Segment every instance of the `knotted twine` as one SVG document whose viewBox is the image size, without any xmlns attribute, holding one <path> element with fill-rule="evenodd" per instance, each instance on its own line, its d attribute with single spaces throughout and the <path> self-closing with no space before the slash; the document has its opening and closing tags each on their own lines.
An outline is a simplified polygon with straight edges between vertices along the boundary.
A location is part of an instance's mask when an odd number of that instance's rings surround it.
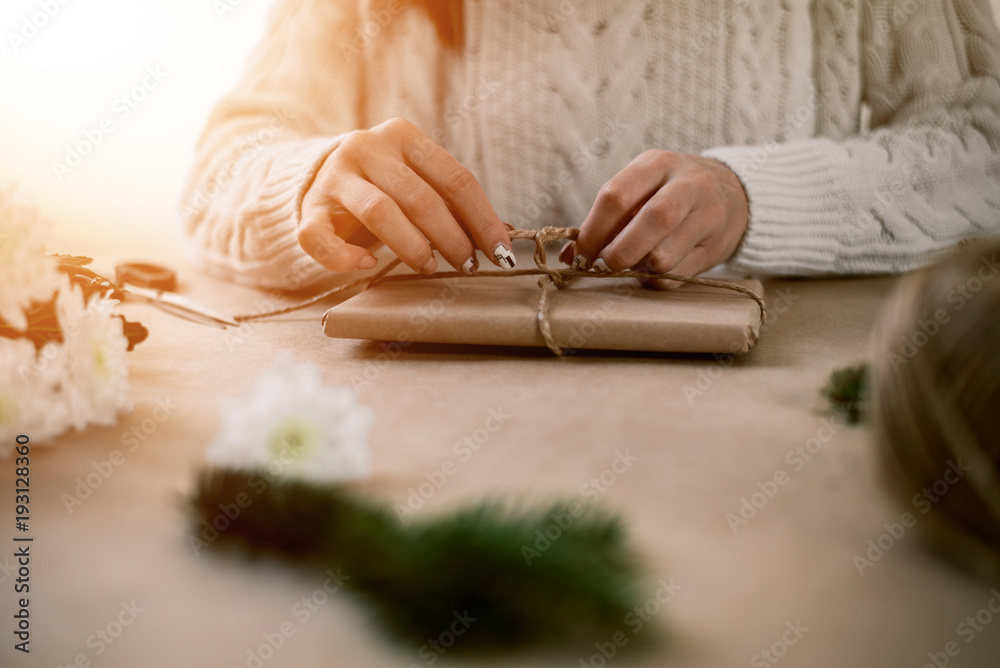
<svg viewBox="0 0 1000 668">
<path fill-rule="evenodd" d="M 593 278 L 632 278 L 640 280 L 669 280 L 730 290 L 744 295 L 754 300 L 760 308 L 760 322 L 764 323 L 766 307 L 762 296 L 744 285 L 730 281 L 685 276 L 668 273 L 656 273 L 629 269 L 618 271 L 599 272 L 595 270 L 577 270 L 570 268 L 554 268 L 548 265 L 544 244 L 551 241 L 564 240 L 576 241 L 580 232 L 578 228 L 564 228 L 547 226 L 537 230 L 509 229 L 509 235 L 512 240 L 532 240 L 535 245 L 533 257 L 536 265 L 534 269 L 479 271 L 478 257 L 473 256 L 474 265 L 469 274 L 459 271 L 436 272 L 430 275 L 416 274 L 387 275 L 403 262 L 397 258 L 391 261 L 384 268 L 372 275 L 358 279 L 332 289 L 306 301 L 283 308 L 263 313 L 238 315 L 233 318 L 238 322 L 246 322 L 281 315 L 306 308 L 330 297 L 342 294 L 360 286 L 366 290 L 380 283 L 449 278 L 539 276 L 538 285 L 540 289 L 537 311 L 537 319 L 539 330 L 549 350 L 559 357 L 565 353 L 553 335 L 549 318 L 550 290 L 553 286 L 557 289 L 564 289 L 572 279 L 585 276 Z"/>
</svg>

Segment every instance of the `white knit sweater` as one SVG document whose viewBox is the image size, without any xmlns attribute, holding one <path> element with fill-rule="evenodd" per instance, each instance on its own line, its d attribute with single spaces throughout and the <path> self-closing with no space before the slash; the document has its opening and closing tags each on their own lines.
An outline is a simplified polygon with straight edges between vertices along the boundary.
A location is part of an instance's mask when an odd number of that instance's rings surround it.
<svg viewBox="0 0 1000 668">
<path fill-rule="evenodd" d="M 517 226 L 580 225 L 602 184 L 645 149 L 658 148 L 708 155 L 728 164 L 743 182 L 750 202 L 750 223 L 731 264 L 751 272 L 788 274 L 900 272 L 924 264 L 960 239 L 1000 232 L 1000 41 L 987 0 L 478 0 L 465 0 L 465 47 L 460 53 L 441 45 L 425 12 L 394 0 L 278 0 L 265 38 L 254 54 L 239 87 L 218 102 L 199 144 L 197 159 L 182 200 L 182 217 L 193 255 L 204 267 L 238 281 L 269 287 L 304 287 L 328 274 L 296 245 L 301 197 L 342 134 L 402 115 L 420 126 L 476 174 L 501 218 Z M 863 105 L 870 107 L 870 130 L 862 127 Z"/>
</svg>

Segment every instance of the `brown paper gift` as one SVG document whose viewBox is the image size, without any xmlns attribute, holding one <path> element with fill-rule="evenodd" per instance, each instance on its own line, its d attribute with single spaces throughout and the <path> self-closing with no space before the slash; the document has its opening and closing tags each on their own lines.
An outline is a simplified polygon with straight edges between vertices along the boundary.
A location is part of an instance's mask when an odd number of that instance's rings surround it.
<svg viewBox="0 0 1000 668">
<path fill-rule="evenodd" d="M 747 353 L 757 342 L 761 320 L 760 306 L 749 296 L 721 288 L 689 284 L 674 290 L 643 289 L 633 278 L 583 278 L 572 281 L 563 289 L 550 289 L 549 321 L 555 340 L 564 348 L 699 353 Z M 408 342 L 544 347 L 546 343 L 539 330 L 538 305 L 540 288 L 536 276 L 493 277 L 431 279 L 379 284 L 329 310 L 324 317 L 325 334 L 330 337 Z M 754 280 L 733 281 L 763 295 L 761 282 Z"/>
</svg>

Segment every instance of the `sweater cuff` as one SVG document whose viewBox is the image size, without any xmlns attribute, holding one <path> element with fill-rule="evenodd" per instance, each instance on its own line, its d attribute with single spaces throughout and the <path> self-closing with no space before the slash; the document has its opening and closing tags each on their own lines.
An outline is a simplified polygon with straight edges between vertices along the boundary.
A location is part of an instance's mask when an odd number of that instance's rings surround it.
<svg viewBox="0 0 1000 668">
<path fill-rule="evenodd" d="M 285 142 L 275 145 L 253 159 L 258 164 L 250 168 L 245 188 L 232 184 L 234 201 L 211 203 L 199 229 L 191 231 L 189 253 L 198 264 L 211 273 L 236 282 L 262 288 L 293 290 L 308 288 L 329 278 L 330 272 L 303 251 L 297 240 L 297 228 L 301 219 L 302 201 L 328 156 L 340 145 L 343 135 Z"/>
<path fill-rule="evenodd" d="M 866 233 L 859 228 L 863 219 L 860 210 L 849 210 L 858 197 L 846 197 L 847 191 L 861 184 L 853 183 L 860 175 L 848 176 L 837 158 L 845 149 L 832 141 L 820 139 L 794 143 L 712 148 L 701 155 L 715 159 L 729 167 L 743 184 L 749 207 L 749 218 L 745 234 L 728 264 L 735 269 L 761 274 L 819 275 L 848 272 L 858 268 L 844 266 L 843 258 L 852 255 L 849 247 L 864 245 Z"/>
</svg>

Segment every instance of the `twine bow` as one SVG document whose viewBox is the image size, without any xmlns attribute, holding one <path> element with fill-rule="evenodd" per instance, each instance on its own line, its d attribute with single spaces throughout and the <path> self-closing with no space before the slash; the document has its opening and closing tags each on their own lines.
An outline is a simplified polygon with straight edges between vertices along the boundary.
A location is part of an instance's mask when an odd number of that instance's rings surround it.
<svg viewBox="0 0 1000 668">
<path fill-rule="evenodd" d="M 584 276 L 596 278 L 633 278 L 641 280 L 660 279 L 720 288 L 740 293 L 754 300 L 760 308 L 761 324 L 765 319 L 766 308 L 763 298 L 757 293 L 743 285 L 729 281 L 683 276 L 675 274 L 646 272 L 630 269 L 620 271 L 602 272 L 551 267 L 548 263 L 544 243 L 559 240 L 576 240 L 579 234 L 579 228 L 564 228 L 547 226 L 537 230 L 511 229 L 509 233 L 511 239 L 533 240 L 535 247 L 533 258 L 537 267 L 532 269 L 479 271 L 478 259 L 473 255 L 474 266 L 469 274 L 458 271 L 436 272 L 430 275 L 412 274 L 387 275 L 403 262 L 397 258 L 391 261 L 382 269 L 374 274 L 337 287 L 304 302 L 264 313 L 239 315 L 233 318 L 239 323 L 290 313 L 313 305 L 329 297 L 341 294 L 360 286 L 368 289 L 380 283 L 448 278 L 489 277 L 507 277 L 533 275 L 539 276 L 538 285 L 540 289 L 537 311 L 538 328 L 547 346 L 557 357 L 565 353 L 553 335 L 549 318 L 550 290 L 553 286 L 558 289 L 564 289 L 572 279 Z"/>
</svg>

